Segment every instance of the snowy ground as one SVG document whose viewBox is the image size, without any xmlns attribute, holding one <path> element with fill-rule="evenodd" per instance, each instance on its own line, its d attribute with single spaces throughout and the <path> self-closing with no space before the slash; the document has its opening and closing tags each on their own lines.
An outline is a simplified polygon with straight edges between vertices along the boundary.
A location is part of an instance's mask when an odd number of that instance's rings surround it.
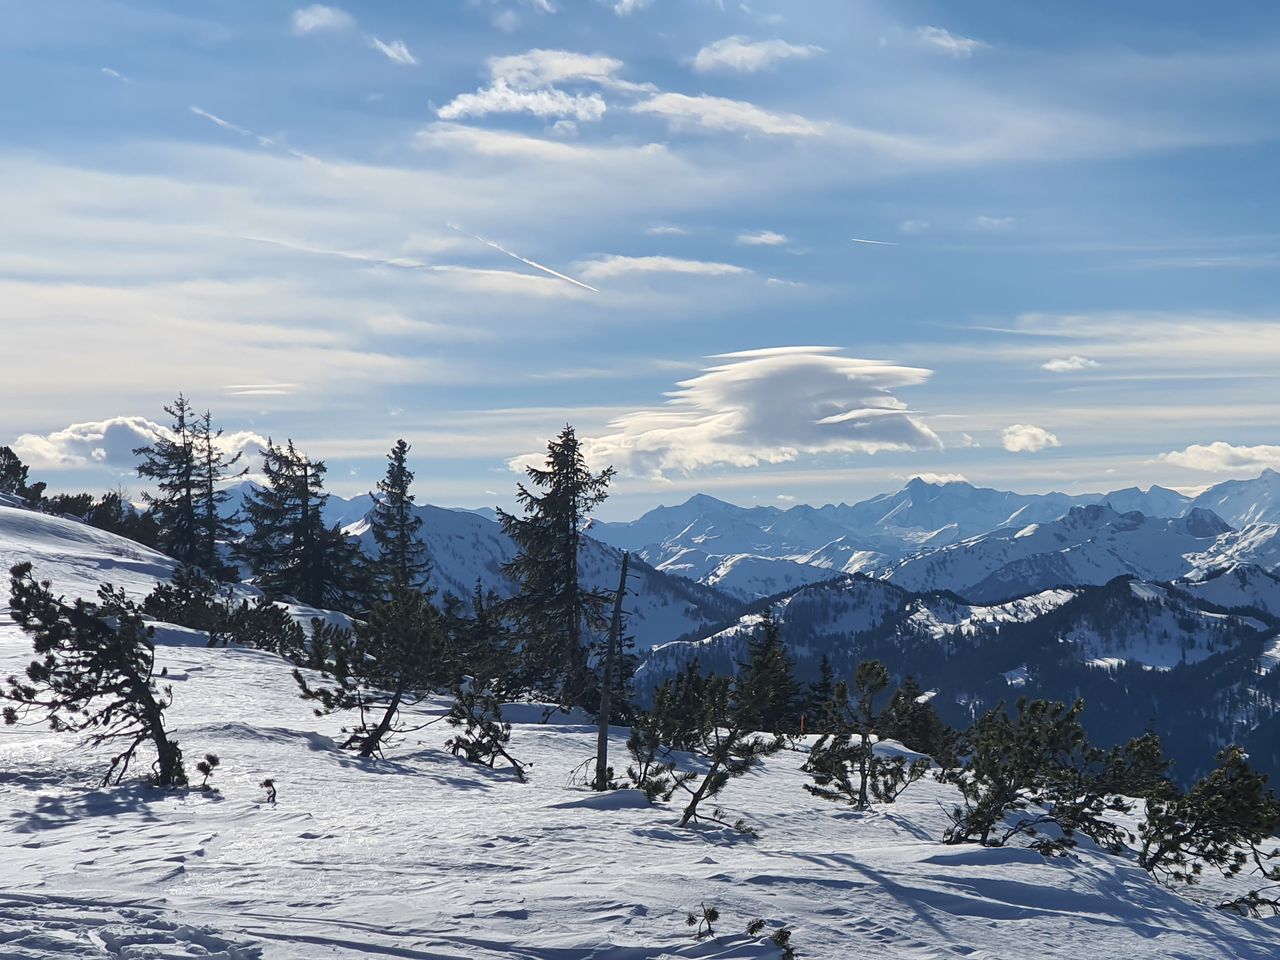
<svg viewBox="0 0 1280 960">
<path fill-rule="evenodd" d="M 634 794 L 610 798 L 617 809 L 592 809 L 592 795 L 566 784 L 571 768 L 590 754 L 592 734 L 581 726 L 517 725 L 512 750 L 534 764 L 530 784 L 518 784 L 508 773 L 467 766 L 442 750 L 443 723 L 411 736 L 385 761 L 362 761 L 333 749 L 336 720 L 316 720 L 296 697 L 285 664 L 258 651 L 165 645 L 160 654 L 175 688 L 174 723 L 190 763 L 210 749 L 222 757 L 217 794 L 164 795 L 135 784 L 102 790 L 91 786 L 102 760 L 70 738 L 28 728 L 0 733 L 0 890 L 0 940 L 7 956 L 188 957 L 610 958 L 774 956 L 771 948 L 742 934 L 753 917 L 788 924 L 802 956 L 934 958 L 1273 958 L 1280 952 L 1280 925 L 1229 917 L 1158 887 L 1129 862 L 1092 851 L 1051 863 L 1029 850 L 942 846 L 938 841 L 950 788 L 919 784 L 898 804 L 862 818 L 804 794 L 797 753 L 780 754 L 760 774 L 731 785 L 724 804 L 759 827 L 759 841 L 674 828 L 674 810 L 629 806 Z M 684 924 L 685 912 L 701 903 L 719 907 L 724 938 L 695 945 Z M 0 627 L 0 660 L 7 671 L 23 661 L 28 645 L 16 628 Z M 270 775 L 280 787 L 277 806 L 266 805 L 257 784 Z"/>
<path fill-rule="evenodd" d="M 1280 922 L 1237 919 L 1156 885 L 1130 861 L 1091 850 L 1051 862 L 1026 849 L 950 848 L 939 843 L 953 789 L 928 781 L 911 789 L 898 804 L 861 817 L 804 793 L 798 752 L 779 753 L 760 772 L 732 784 L 722 800 L 731 817 L 745 816 L 762 834 L 756 841 L 714 830 L 680 830 L 675 809 L 637 804 L 633 792 L 598 797 L 568 783 L 570 772 L 593 750 L 594 732 L 582 726 L 517 723 L 511 750 L 533 764 L 530 782 L 462 763 L 441 748 L 448 732 L 440 722 L 396 744 L 385 761 L 362 761 L 334 748 L 339 719 L 313 717 L 281 660 L 257 650 L 205 648 L 193 632 L 165 628 L 158 655 L 176 694 L 170 718 L 191 768 L 206 750 L 220 754 L 216 793 L 162 794 L 135 782 L 100 790 L 104 756 L 43 728 L 0 728 L 0 957 L 9 960 L 55 957 L 140 958 L 341 958 L 585 960 L 777 957 L 777 949 L 743 931 L 754 917 L 791 927 L 800 957 L 1007 960 L 1027 958 L 1269 959 L 1280 955 Z M 10 516 L 0 528 L 0 561 L 29 557 L 70 596 L 87 594 L 98 579 L 111 579 L 141 594 L 168 569 L 162 558 L 80 528 Z M 30 644 L 0 607 L 0 677 L 23 669 Z M 718 938 L 695 944 L 683 919 L 701 904 L 719 908 Z M 278 783 L 279 803 L 268 806 L 258 785 L 267 776 Z M 617 729 L 612 751 L 621 760 L 624 731 Z M 421 711 L 424 722 L 442 711 L 437 702 Z"/>
</svg>

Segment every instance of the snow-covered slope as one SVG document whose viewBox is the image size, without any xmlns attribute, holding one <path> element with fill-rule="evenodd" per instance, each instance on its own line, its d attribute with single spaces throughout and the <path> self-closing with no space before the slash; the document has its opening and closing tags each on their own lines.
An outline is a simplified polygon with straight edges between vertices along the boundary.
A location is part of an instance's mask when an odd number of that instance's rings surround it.
<svg viewBox="0 0 1280 960">
<path fill-rule="evenodd" d="M 1209 511 L 1196 509 L 1179 519 L 1151 518 L 1138 513 L 1120 514 L 1105 504 L 1074 508 L 1058 521 L 1001 530 L 909 558 L 891 569 L 886 577 L 911 591 L 950 589 L 971 600 L 988 601 L 1038 591 L 1054 585 L 1102 584 L 1120 575 L 1133 575 L 1144 579 L 1167 580 L 1183 575 L 1192 567 L 1187 556 L 1210 548 L 1230 527 Z"/>
<path fill-rule="evenodd" d="M 1235 564 L 1208 571 L 1199 572 L 1191 577 L 1174 581 L 1173 586 L 1186 593 L 1224 608 L 1251 608 L 1260 610 L 1280 617 L 1280 576 L 1252 564 Z"/>
<path fill-rule="evenodd" d="M 800 753 L 786 750 L 725 790 L 722 806 L 760 830 L 758 841 L 711 829 L 678 829 L 676 809 L 645 805 L 633 792 L 595 796 L 566 782 L 594 745 L 594 730 L 570 725 L 514 724 L 510 750 L 533 765 L 529 784 L 520 784 L 504 771 L 467 765 L 442 748 L 449 729 L 439 722 L 392 747 L 386 760 L 362 761 L 335 749 L 339 718 L 318 719 L 297 695 L 287 665 L 260 651 L 171 645 L 163 634 L 157 658 L 175 689 L 170 721 L 190 759 L 210 750 L 220 755 L 216 793 L 160 794 L 134 783 L 99 790 L 102 754 L 42 728 L 3 728 L 0 737 L 0 954 L 7 958 L 294 960 L 662 960 L 775 960 L 765 937 L 785 923 L 801 958 L 1076 960 L 1083 956 L 1135 960 L 1268 960 L 1280 952 L 1280 930 L 1273 922 L 1242 920 L 1157 885 L 1126 856 L 1111 856 L 1085 842 L 1076 856 L 1051 861 L 1023 848 L 948 847 L 940 843 L 955 788 L 927 779 L 908 790 L 897 804 L 860 816 L 804 792 Z M 0 673 L 23 664 L 30 646 L 11 624 L 0 626 Z M 702 904 L 719 909 L 715 939 L 696 943 L 684 917 Z M 430 701 L 410 714 L 423 721 L 439 718 L 445 705 Z M 258 783 L 268 775 L 276 781 L 279 802 L 268 806 Z M 622 755 L 625 729 L 614 729 L 610 750 Z M 745 935 L 749 920 L 768 921 L 760 936 Z M 1211 900 L 1219 888 L 1210 880 L 1202 899 Z"/>
</svg>

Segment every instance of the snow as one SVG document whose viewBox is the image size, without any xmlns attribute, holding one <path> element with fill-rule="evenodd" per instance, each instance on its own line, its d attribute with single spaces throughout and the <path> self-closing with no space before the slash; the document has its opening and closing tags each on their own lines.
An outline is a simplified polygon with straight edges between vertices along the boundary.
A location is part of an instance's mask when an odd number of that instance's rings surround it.
<svg viewBox="0 0 1280 960">
<path fill-rule="evenodd" d="M 189 630 L 159 629 L 157 656 L 175 690 L 169 720 L 191 766 L 207 750 L 221 757 L 212 792 L 160 793 L 134 781 L 98 789 L 105 754 L 41 727 L 0 728 L 0 940 L 6 960 L 61 957 L 260 960 L 339 958 L 598 960 L 776 958 L 764 936 L 785 923 L 802 958 L 852 957 L 1077 960 L 1083 956 L 1147 960 L 1268 959 L 1280 953 L 1280 923 L 1233 917 L 1156 884 L 1127 857 L 1105 855 L 1087 842 L 1071 857 L 1049 861 L 1024 848 L 946 847 L 940 841 L 956 789 L 926 777 L 894 804 L 860 814 L 806 794 L 799 750 L 782 751 L 727 788 L 722 801 L 730 818 L 744 817 L 761 835 L 755 840 L 717 828 L 679 829 L 676 808 L 643 804 L 634 790 L 598 796 L 570 784 L 570 773 L 592 754 L 596 730 L 574 715 L 535 723 L 541 707 L 513 710 L 512 753 L 532 765 L 527 785 L 505 771 L 467 765 L 445 750 L 444 700 L 427 700 L 410 717 L 429 725 L 391 746 L 386 760 L 362 760 L 335 748 L 340 718 L 317 718 L 297 694 L 288 664 L 263 651 L 200 646 Z M 144 550 L 132 554 L 95 532 L 0 514 L 5 558 L 32 556 L 61 589 L 87 591 L 99 576 L 141 591 L 166 565 Z M 30 656 L 30 641 L 6 618 L 0 620 L 0 676 L 21 669 Z M 892 603 L 890 584 L 853 581 L 844 618 L 861 621 L 875 596 Z M 701 903 L 718 907 L 717 938 L 696 944 L 683 921 Z M 609 741 L 615 768 L 625 767 L 624 728 L 614 728 Z M 267 805 L 259 781 L 274 778 L 279 802 Z M 743 932 L 757 916 L 770 923 L 757 938 Z"/>
</svg>

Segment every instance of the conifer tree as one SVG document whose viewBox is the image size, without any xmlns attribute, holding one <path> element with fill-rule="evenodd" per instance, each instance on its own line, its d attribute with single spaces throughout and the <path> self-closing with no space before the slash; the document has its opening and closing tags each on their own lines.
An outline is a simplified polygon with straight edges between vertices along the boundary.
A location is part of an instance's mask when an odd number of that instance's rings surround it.
<svg viewBox="0 0 1280 960">
<path fill-rule="evenodd" d="M 290 596 L 310 606 L 353 611 L 362 608 L 368 592 L 358 545 L 344 536 L 337 526 L 325 528 L 322 511 L 328 497 L 323 488 L 324 464 L 297 452 L 291 439 L 283 448 L 269 441 L 262 453 L 267 485 L 244 498 L 244 514 L 250 528 L 237 548 L 255 575 L 255 582 L 270 594 Z"/>
<path fill-rule="evenodd" d="M 506 614 L 515 625 L 522 648 L 525 671 L 532 687 L 557 698 L 565 705 L 589 705 L 594 684 L 588 664 L 587 632 L 600 632 L 605 626 L 604 612 L 612 598 L 611 593 L 584 587 L 579 578 L 579 555 L 583 526 L 591 511 L 605 499 L 614 470 L 591 473 L 573 427 L 568 425 L 549 443 L 545 466 L 526 468 L 533 490 L 519 483 L 517 499 L 526 514 L 522 517 L 498 511 L 503 531 L 515 543 L 516 555 L 503 566 L 503 572 L 518 584 L 518 593 L 506 603 Z"/>
<path fill-rule="evenodd" d="M 172 419 L 171 436 L 158 435 L 150 445 L 135 448 L 133 453 L 142 459 L 137 468 L 138 475 L 155 481 L 157 493 L 145 492 L 143 497 L 158 527 L 161 550 L 180 562 L 193 564 L 201 561 L 196 516 L 197 476 L 194 429 L 195 416 L 188 400 L 180 393 L 174 402 L 162 408 Z"/>
<path fill-rule="evenodd" d="M 706 702 L 709 679 L 702 671 L 699 661 L 695 658 L 687 663 L 684 669 L 658 686 L 653 694 L 653 707 L 650 713 L 658 741 L 672 748 L 685 751 L 693 750 L 703 737 L 709 718 L 706 708 Z"/>
<path fill-rule="evenodd" d="M 799 685 L 794 679 L 792 661 L 788 650 L 781 638 L 780 626 L 771 609 L 765 609 L 760 628 L 747 640 L 747 660 L 738 664 L 738 677 L 734 687 L 735 705 L 743 723 L 753 730 L 775 733 L 794 730 L 799 726 L 796 710 L 799 699 Z"/>
<path fill-rule="evenodd" d="M 388 464 L 386 474 L 378 483 L 372 512 L 369 517 L 372 536 L 377 547 L 376 576 L 380 590 L 385 593 L 395 588 L 421 587 L 429 575 L 430 567 L 426 547 L 420 535 L 423 520 L 414 511 L 414 495 L 409 491 L 415 475 L 407 467 L 408 444 L 401 438 L 387 455 Z"/>
<path fill-rule="evenodd" d="M 223 486 L 226 480 L 247 473 L 247 467 L 234 474 L 233 469 L 242 457 L 239 452 L 229 456 L 217 442 L 224 432 L 213 427 L 211 412 L 207 411 L 193 422 L 192 435 L 195 464 L 195 560 L 210 577 L 224 581 L 238 579 L 236 566 L 224 560 L 219 544 L 231 542 L 238 534 L 236 518 L 224 516 L 224 507 L 231 495 Z"/>
<path fill-rule="evenodd" d="M 8 494 L 17 497 L 33 508 L 39 507 L 47 485 L 43 482 L 31 483 L 28 476 L 29 469 L 9 446 L 0 446 L 0 493 Z"/>
<path fill-rule="evenodd" d="M 829 656 L 825 653 L 821 656 L 818 679 L 808 685 L 804 694 L 802 715 L 805 731 L 826 732 L 830 713 L 835 704 L 836 686 L 833 667 Z"/>
<path fill-rule="evenodd" d="M 894 801 L 902 790 L 923 776 L 929 768 L 928 760 L 918 759 L 908 764 L 905 757 L 877 754 L 874 743 L 883 738 L 882 728 L 885 717 L 877 708 L 877 698 L 887 689 L 890 677 L 882 661 L 870 660 L 860 664 L 856 671 L 853 699 L 844 681 L 837 684 L 828 718 L 832 730 L 823 734 L 813 746 L 804 768 L 815 782 L 804 786 L 807 791 L 822 798 L 850 803 L 860 809 L 868 809 L 872 799 L 886 803 Z"/>
<path fill-rule="evenodd" d="M 357 711 L 357 720 L 345 730 L 350 734 L 343 747 L 357 750 L 362 757 L 379 755 L 390 738 L 409 729 L 400 721 L 400 711 L 446 677 L 446 634 L 441 613 L 431 604 L 429 596 L 411 588 L 396 586 L 388 599 L 374 602 L 365 621 L 355 621 L 352 630 L 323 630 L 319 622 L 314 627 L 312 664 L 335 683 L 332 687 L 312 686 L 298 668 L 293 673 L 304 698 L 318 702 L 317 716 L 340 711 Z"/>
<path fill-rule="evenodd" d="M 35 658 L 27 668 L 24 680 L 10 675 L 4 698 L 11 703 L 2 710 L 6 724 L 15 724 L 33 711 L 46 714 L 51 729 L 86 734 L 91 744 L 122 744 L 101 783 L 122 780 L 137 749 L 149 741 L 156 751 L 152 782 L 165 789 L 187 783 L 178 743 L 165 730 L 163 715 L 172 702 L 172 689 L 156 687 L 153 629 L 144 623 L 140 612 L 121 592 L 103 584 L 96 604 L 80 599 L 70 606 L 52 594 L 49 581 L 35 581 L 29 561 L 11 568 L 11 616 L 32 639 Z"/>
<path fill-rule="evenodd" d="M 1248 863 L 1250 849 L 1257 853 L 1261 843 L 1280 829 L 1280 804 L 1267 786 L 1267 777 L 1249 767 L 1243 749 L 1233 745 L 1218 753 L 1218 766 L 1184 793 L 1148 800 L 1146 818 L 1140 827 L 1139 865 L 1161 880 L 1196 883 L 1205 866 L 1213 867 L 1229 878 L 1237 873 Z"/>
</svg>

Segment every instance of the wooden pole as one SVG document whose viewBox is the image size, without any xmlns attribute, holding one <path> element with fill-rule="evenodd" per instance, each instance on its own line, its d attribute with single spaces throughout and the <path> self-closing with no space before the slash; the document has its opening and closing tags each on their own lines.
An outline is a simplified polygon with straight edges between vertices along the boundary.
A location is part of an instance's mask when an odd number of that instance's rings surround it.
<svg viewBox="0 0 1280 960">
<path fill-rule="evenodd" d="M 621 638 L 623 600 L 625 596 L 629 558 L 629 553 L 623 552 L 620 579 L 615 599 L 602 672 L 598 727 L 595 782 L 594 787 L 597 791 L 608 789 L 608 739 L 612 689 L 617 653 Z"/>
</svg>

